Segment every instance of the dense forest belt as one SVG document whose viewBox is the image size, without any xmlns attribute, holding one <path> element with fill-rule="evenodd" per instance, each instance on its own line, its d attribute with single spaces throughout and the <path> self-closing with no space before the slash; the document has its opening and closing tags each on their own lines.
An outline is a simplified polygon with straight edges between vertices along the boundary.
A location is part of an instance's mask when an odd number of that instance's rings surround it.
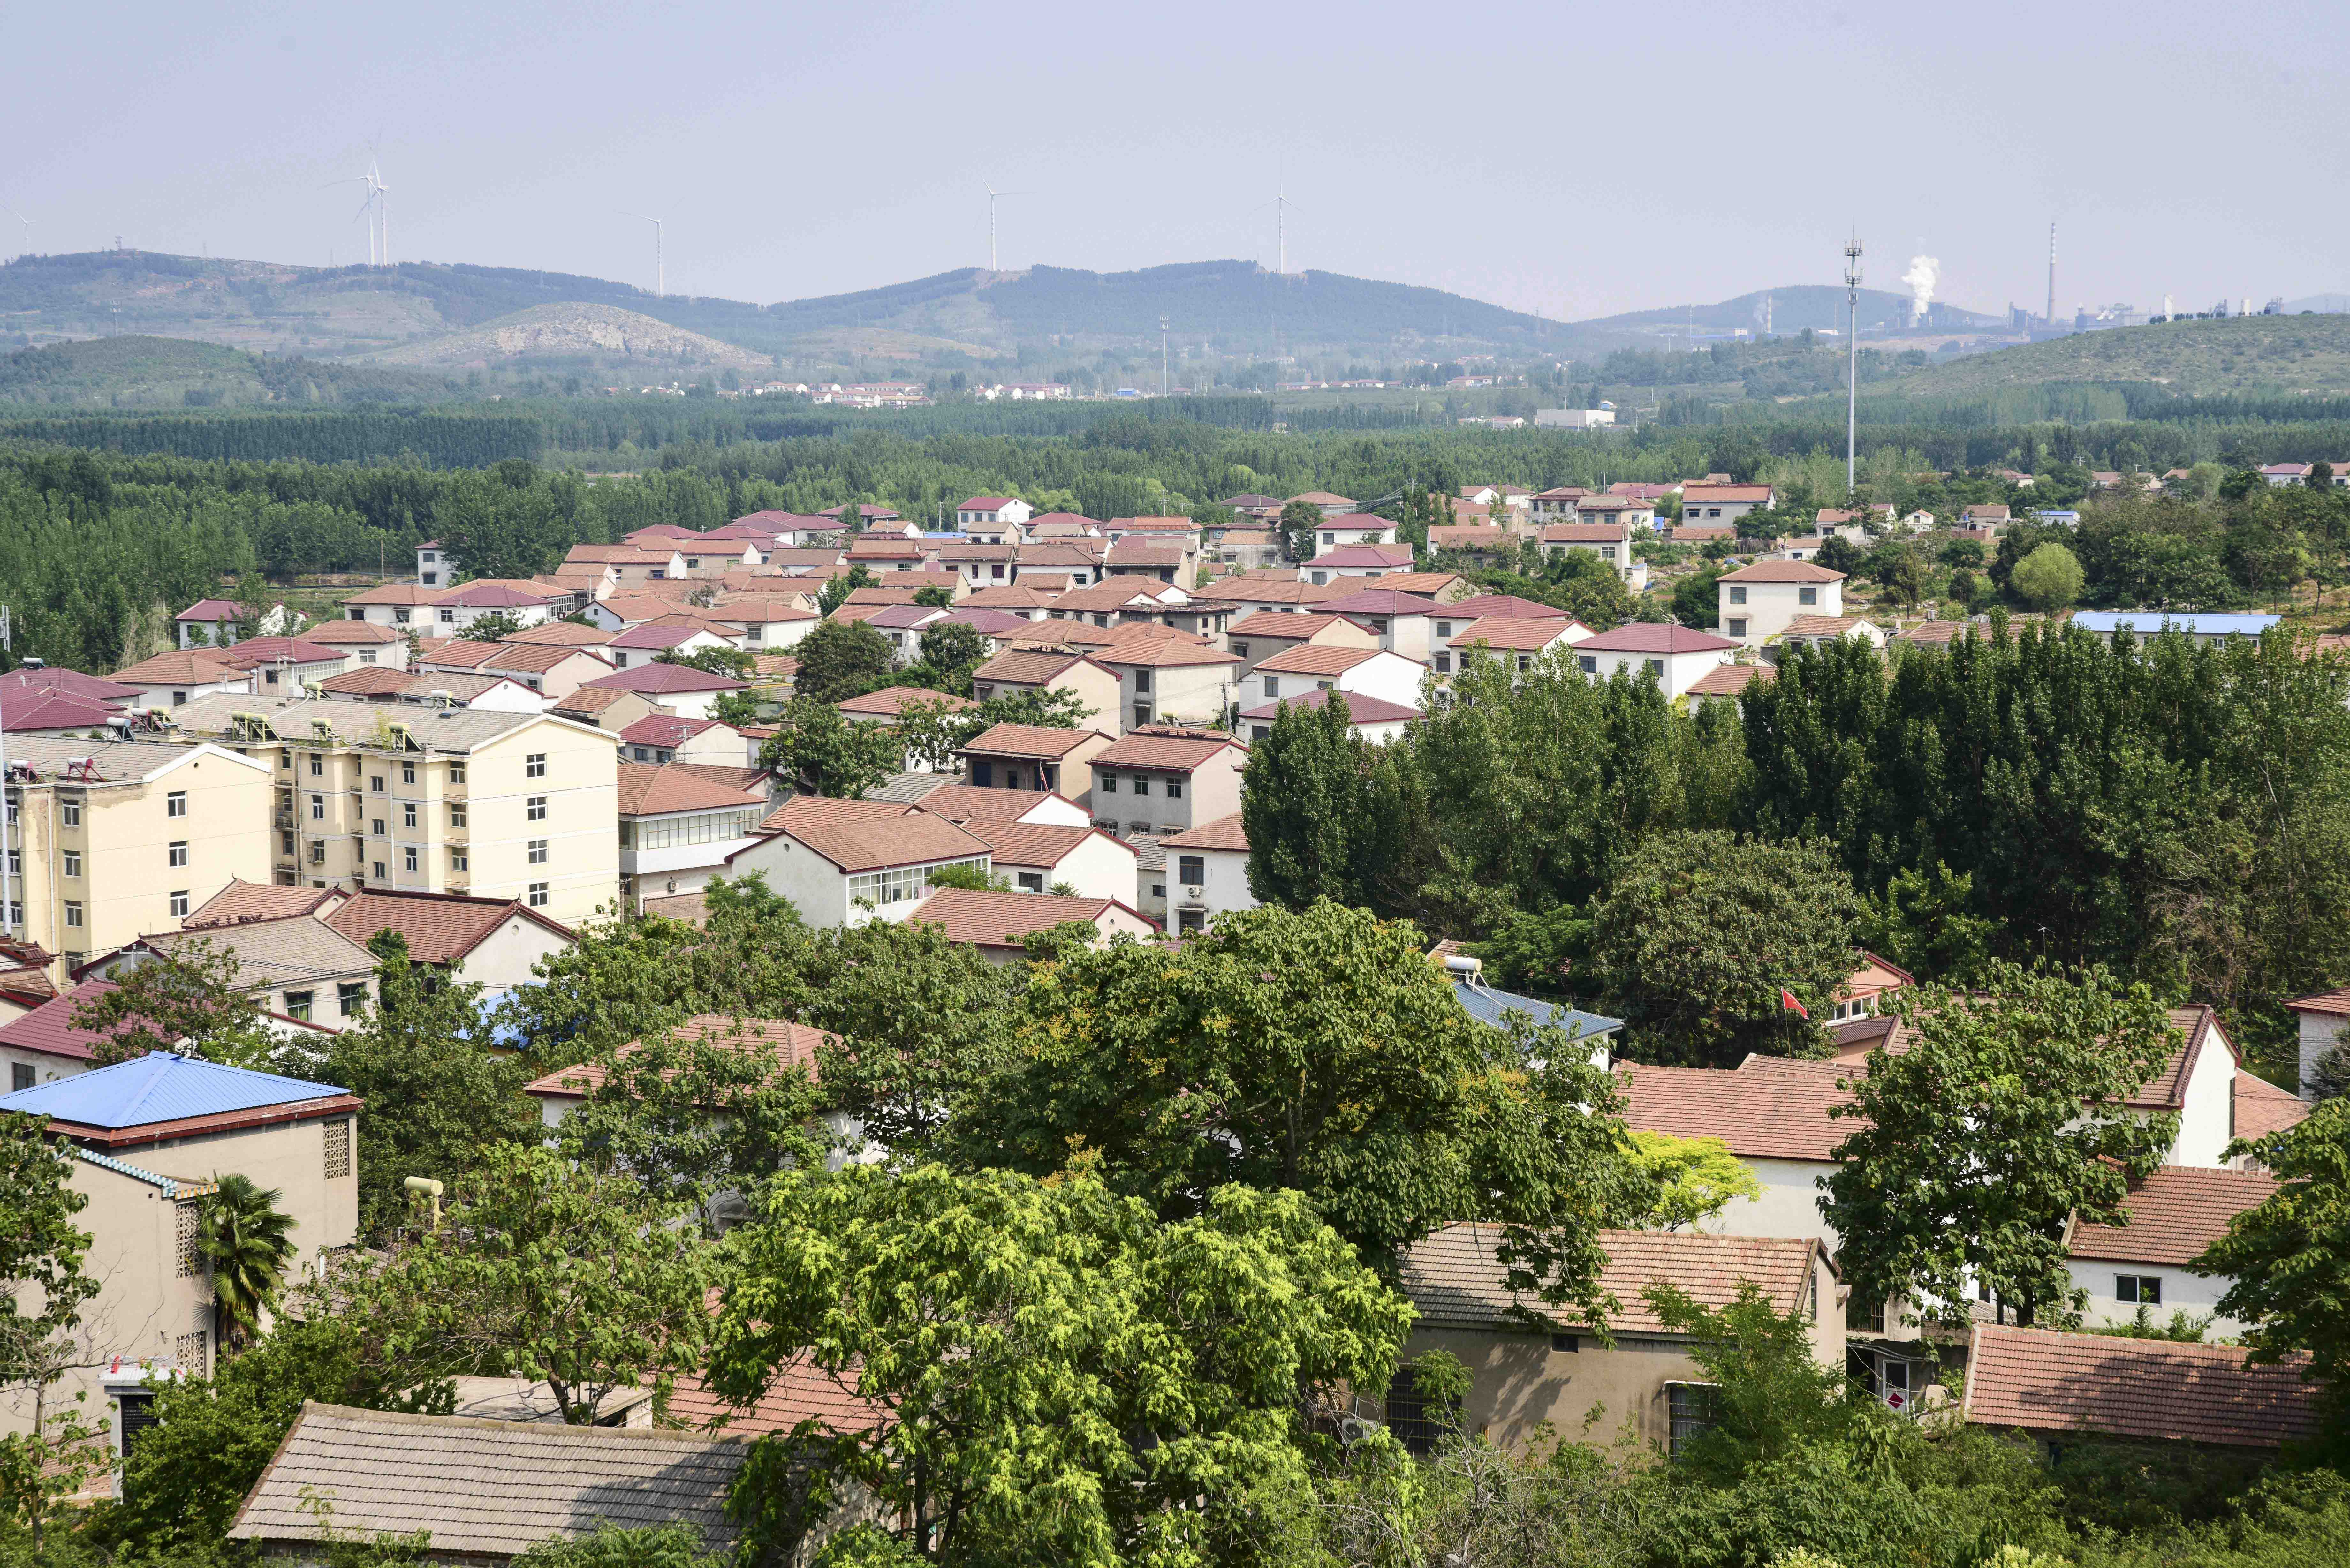
<svg viewBox="0 0 2350 1568">
<path fill-rule="evenodd" d="M 546 421 L 535 415 L 372 408 L 359 410 L 213 412 L 178 415 L 40 417 L 0 420 L 0 441 L 57 445 L 134 455 L 159 454 L 217 461 L 295 459 L 317 462 L 402 461 L 434 467 L 482 466 L 510 459 L 539 458 L 549 445 Z"/>
</svg>

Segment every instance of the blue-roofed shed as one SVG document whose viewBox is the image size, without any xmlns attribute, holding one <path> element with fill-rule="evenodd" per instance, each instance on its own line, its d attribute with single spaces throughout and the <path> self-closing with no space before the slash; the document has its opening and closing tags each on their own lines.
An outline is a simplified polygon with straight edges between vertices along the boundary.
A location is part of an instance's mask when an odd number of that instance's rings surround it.
<svg viewBox="0 0 2350 1568">
<path fill-rule="evenodd" d="M 0 1111 L 47 1116 L 57 1132 L 80 1140 L 114 1147 L 195 1133 L 356 1110 L 359 1103 L 345 1088 L 206 1062 L 172 1053 L 151 1052 L 144 1056 L 0 1096 Z"/>
<path fill-rule="evenodd" d="M 1537 1027 L 1555 1026 L 1567 1031 L 1579 1040 L 1591 1042 L 1594 1065 L 1607 1066 L 1611 1053 L 1607 1038 L 1623 1028 L 1621 1020 L 1500 990 L 1455 975 L 1451 980 L 1456 997 L 1473 1018 L 1501 1027 L 1507 1013 L 1524 1013 Z"/>
</svg>

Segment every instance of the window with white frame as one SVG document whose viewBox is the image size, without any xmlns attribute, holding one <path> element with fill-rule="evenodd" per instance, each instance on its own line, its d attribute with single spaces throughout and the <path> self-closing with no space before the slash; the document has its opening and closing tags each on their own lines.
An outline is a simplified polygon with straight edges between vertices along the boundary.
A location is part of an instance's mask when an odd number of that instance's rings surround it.
<svg viewBox="0 0 2350 1568">
<path fill-rule="evenodd" d="M 867 901 L 878 908 L 920 899 L 930 891 L 930 877 L 936 866 L 922 866 L 893 868 L 851 876 L 848 879 L 848 895 L 851 904 Z M 945 863 L 971 867 L 984 872 L 989 867 L 984 857 Z"/>
<path fill-rule="evenodd" d="M 528 884 L 527 905 L 532 908 L 545 908 L 550 901 L 549 882 L 540 881 Z"/>
<path fill-rule="evenodd" d="M 634 848 L 648 850 L 723 841 L 750 836 L 761 814 L 755 811 L 738 811 L 639 820 L 634 823 Z"/>
<path fill-rule="evenodd" d="M 542 821 L 546 819 L 547 812 L 547 797 L 543 795 L 526 797 L 526 819 L 530 821 Z"/>
</svg>

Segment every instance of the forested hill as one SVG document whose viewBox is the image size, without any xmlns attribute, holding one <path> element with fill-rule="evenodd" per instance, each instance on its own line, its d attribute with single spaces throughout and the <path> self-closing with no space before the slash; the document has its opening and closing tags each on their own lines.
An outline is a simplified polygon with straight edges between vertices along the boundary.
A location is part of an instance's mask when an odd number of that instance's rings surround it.
<svg viewBox="0 0 2350 1568">
<path fill-rule="evenodd" d="M 2350 315 L 2289 315 L 2173 322 L 2087 332 L 1959 358 L 1916 373 L 1879 390 L 1920 397 L 1970 396 L 2022 388 L 2061 385 L 2133 385 L 2185 398 L 2251 394 L 2284 398 L 2338 397 L 2350 393 Z"/>
<path fill-rule="evenodd" d="M 208 408 L 272 402 L 318 404 L 460 400 L 467 395 L 461 385 L 442 376 L 263 355 L 202 342 L 139 334 L 47 345 L 0 356 L 0 404 L 26 404 L 85 410 L 95 409 Z"/>
</svg>

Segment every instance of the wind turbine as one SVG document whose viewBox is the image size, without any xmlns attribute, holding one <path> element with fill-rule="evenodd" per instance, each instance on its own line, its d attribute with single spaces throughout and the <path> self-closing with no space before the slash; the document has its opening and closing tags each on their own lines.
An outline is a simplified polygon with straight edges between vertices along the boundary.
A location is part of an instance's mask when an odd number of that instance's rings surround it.
<svg viewBox="0 0 2350 1568">
<path fill-rule="evenodd" d="M 983 182 L 989 199 L 990 272 L 998 270 L 996 202 L 1003 197 L 1037 193 L 1032 190 L 1006 191 L 1000 192 Z"/>
<path fill-rule="evenodd" d="M 25 226 L 25 250 L 22 254 L 30 254 L 30 230 L 34 222 L 12 207 L 5 209 Z"/>
<path fill-rule="evenodd" d="M 652 223 L 656 233 L 656 297 L 665 297 L 665 264 L 663 249 L 663 220 L 622 210 L 622 214 Z"/>
<path fill-rule="evenodd" d="M 367 192 L 354 218 L 367 217 L 369 221 L 369 267 L 383 265 L 380 258 L 379 225 L 382 220 L 381 206 L 385 187 L 380 177 L 377 164 L 371 160 L 369 169 L 364 175 L 349 177 L 328 182 L 328 186 L 357 182 L 365 185 Z M 380 252 L 388 259 L 388 227 L 384 227 Z"/>
</svg>

